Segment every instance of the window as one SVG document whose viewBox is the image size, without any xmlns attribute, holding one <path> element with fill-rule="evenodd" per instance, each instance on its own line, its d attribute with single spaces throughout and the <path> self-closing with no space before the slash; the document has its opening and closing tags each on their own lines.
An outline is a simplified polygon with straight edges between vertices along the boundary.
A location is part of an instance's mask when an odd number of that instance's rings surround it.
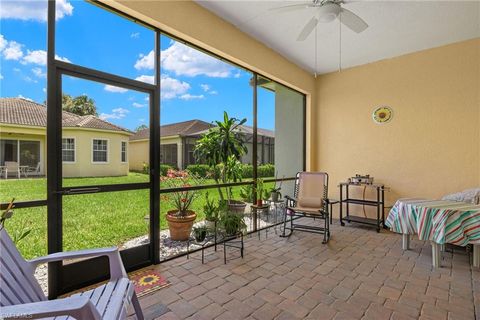
<svg viewBox="0 0 480 320">
<path fill-rule="evenodd" d="M 108 146 L 108 142 L 107 140 L 97 139 L 93 139 L 93 162 L 96 163 L 100 162 L 106 163 L 108 160 L 107 156 Z"/>
<path fill-rule="evenodd" d="M 75 162 L 75 139 L 73 138 L 63 138 L 62 141 L 62 161 L 65 162 Z"/>
<path fill-rule="evenodd" d="M 127 143 L 126 141 L 122 141 L 121 144 L 121 162 L 127 162 Z"/>
</svg>

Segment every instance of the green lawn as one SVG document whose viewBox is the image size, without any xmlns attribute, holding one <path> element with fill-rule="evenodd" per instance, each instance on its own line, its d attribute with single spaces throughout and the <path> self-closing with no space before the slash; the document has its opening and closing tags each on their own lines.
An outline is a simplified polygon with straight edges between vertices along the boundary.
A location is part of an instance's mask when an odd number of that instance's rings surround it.
<svg viewBox="0 0 480 320">
<path fill-rule="evenodd" d="M 64 250 L 71 250 L 119 245 L 128 240 L 148 233 L 149 223 L 146 218 L 149 214 L 149 190 L 133 190 L 127 191 L 65 196 L 63 202 L 63 240 Z M 17 245 L 26 259 L 46 254 L 47 248 L 47 211 L 45 206 L 36 208 L 16 209 L 13 218 L 7 221 L 6 227 L 9 232 L 13 233 L 24 225 L 33 231 Z M 7 202 L 14 196 L 17 201 L 46 199 L 46 178 L 35 179 L 5 180 L 0 181 L 0 202 Z M 119 177 L 85 178 L 70 178 L 64 180 L 64 186 L 78 186 L 111 184 L 144 182 L 149 180 L 146 175 L 138 173 L 131 173 L 127 176 Z M 197 220 L 204 220 L 203 207 L 206 190 L 201 190 L 199 196 L 192 206 L 193 210 L 197 212 Z M 161 229 L 166 229 L 165 212 L 171 208 L 168 203 L 161 203 Z M 217 189 L 210 189 L 209 193 L 211 197 L 218 197 Z M 241 188 L 237 187 L 233 190 L 236 198 Z M 212 179 L 205 183 L 213 183 Z"/>
</svg>

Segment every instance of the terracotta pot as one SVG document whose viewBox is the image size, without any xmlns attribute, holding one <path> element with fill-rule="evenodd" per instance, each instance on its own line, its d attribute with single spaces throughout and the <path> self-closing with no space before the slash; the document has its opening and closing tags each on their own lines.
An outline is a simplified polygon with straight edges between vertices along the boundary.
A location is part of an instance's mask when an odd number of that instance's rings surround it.
<svg viewBox="0 0 480 320">
<path fill-rule="evenodd" d="M 175 241 L 186 241 L 190 236 L 192 230 L 193 224 L 197 216 L 195 212 L 187 209 L 187 215 L 182 217 L 177 216 L 177 210 L 171 210 L 167 212 L 166 219 L 168 223 L 170 234 L 170 238 Z"/>
<path fill-rule="evenodd" d="M 256 205 L 258 206 L 262 206 L 263 204 L 263 200 L 259 199 L 257 199 Z"/>
<path fill-rule="evenodd" d="M 246 204 L 245 202 L 234 200 L 230 200 L 228 204 L 229 211 L 233 213 L 241 213 L 243 214 L 245 212 Z"/>
</svg>

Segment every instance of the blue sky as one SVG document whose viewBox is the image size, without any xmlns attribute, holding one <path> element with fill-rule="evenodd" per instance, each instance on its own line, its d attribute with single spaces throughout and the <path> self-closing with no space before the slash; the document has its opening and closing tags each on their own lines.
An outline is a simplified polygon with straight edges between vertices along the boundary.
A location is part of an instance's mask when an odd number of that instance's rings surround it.
<svg viewBox="0 0 480 320">
<path fill-rule="evenodd" d="M 225 109 L 231 116 L 248 119 L 247 124 L 252 125 L 252 89 L 249 84 L 250 73 L 209 56 L 162 35 L 161 41 L 162 59 L 161 124 L 165 124 L 193 119 L 199 119 L 209 122 L 221 118 Z M 153 56 L 154 32 L 144 27 L 83 1 L 57 0 L 56 47 L 57 59 L 146 82 L 153 82 Z M 0 31 L 0 82 L 0 96 L 5 97 L 22 97 L 42 103 L 46 97 L 46 1 L 2 1 Z M 95 100 L 100 118 L 132 130 L 138 126 L 149 122 L 148 97 L 144 94 L 69 77 L 63 77 L 63 92 L 74 96 L 86 94 Z M 274 94 L 259 88 L 259 127 L 274 129 Z"/>
</svg>

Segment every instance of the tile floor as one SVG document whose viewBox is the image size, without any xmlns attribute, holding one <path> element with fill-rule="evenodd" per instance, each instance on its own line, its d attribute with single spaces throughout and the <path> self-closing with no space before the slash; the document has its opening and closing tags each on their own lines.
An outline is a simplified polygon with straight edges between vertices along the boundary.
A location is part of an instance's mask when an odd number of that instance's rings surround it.
<svg viewBox="0 0 480 320">
<path fill-rule="evenodd" d="M 214 252 L 213 248 L 208 249 L 206 263 L 201 265 L 200 253 L 192 254 L 190 260 L 183 257 L 158 265 L 160 272 L 168 278 L 172 285 L 155 293 L 139 299 L 147 319 L 255 319 L 260 320 L 281 319 L 474 319 L 480 316 L 480 271 L 471 268 L 469 256 L 463 248 L 447 247 L 447 251 L 443 254 L 442 267 L 436 270 L 431 268 L 431 250 L 429 244 L 414 238 L 411 243 L 411 250 L 404 252 L 401 248 L 401 236 L 387 231 L 376 233 L 374 229 L 358 226 L 341 227 L 335 223 L 332 227 L 332 237 L 328 245 L 321 245 L 321 236 L 296 231 L 290 238 L 280 238 L 270 231 L 267 239 L 262 232 L 260 241 L 256 235 L 245 239 L 245 259 L 232 259 L 224 266 L 222 251 Z M 232 258 L 239 253 L 231 249 L 228 256 Z"/>
</svg>

